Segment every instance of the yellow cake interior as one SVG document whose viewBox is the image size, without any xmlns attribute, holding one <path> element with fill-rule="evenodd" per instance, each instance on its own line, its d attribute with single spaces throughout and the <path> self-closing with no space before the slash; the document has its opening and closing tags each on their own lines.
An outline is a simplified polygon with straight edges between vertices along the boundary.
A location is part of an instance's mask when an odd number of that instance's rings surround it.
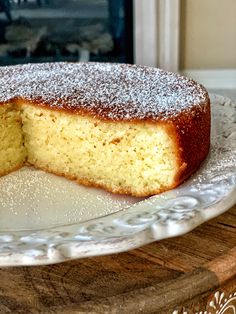
<svg viewBox="0 0 236 314">
<path fill-rule="evenodd" d="M 74 179 L 81 183 L 100 186 L 117 193 L 125 193 L 139 196 L 147 194 L 153 194 L 173 184 L 177 169 L 176 148 L 173 140 L 167 131 L 167 126 L 161 124 L 101 121 L 92 117 L 51 110 L 24 103 L 20 105 L 9 104 L 0 107 L 0 175 L 13 170 L 27 162 L 39 168 Z"/>
<path fill-rule="evenodd" d="M 4 106 L 0 106 L 0 175 L 7 173 L 22 166 L 25 161 L 26 157 L 26 152 L 25 148 L 23 144 L 23 137 L 21 119 L 20 112 L 18 106 L 11 104 L 9 104 Z"/>
</svg>

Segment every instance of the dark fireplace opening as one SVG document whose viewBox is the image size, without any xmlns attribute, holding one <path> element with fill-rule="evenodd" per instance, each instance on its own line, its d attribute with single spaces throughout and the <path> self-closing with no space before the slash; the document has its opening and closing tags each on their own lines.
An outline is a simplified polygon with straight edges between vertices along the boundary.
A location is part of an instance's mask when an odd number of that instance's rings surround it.
<svg viewBox="0 0 236 314">
<path fill-rule="evenodd" d="M 133 5 L 132 0 L 10 0 L 0 0 L 0 65 L 5 65 L 27 63 L 65 61 L 89 61 L 133 63 Z"/>
</svg>

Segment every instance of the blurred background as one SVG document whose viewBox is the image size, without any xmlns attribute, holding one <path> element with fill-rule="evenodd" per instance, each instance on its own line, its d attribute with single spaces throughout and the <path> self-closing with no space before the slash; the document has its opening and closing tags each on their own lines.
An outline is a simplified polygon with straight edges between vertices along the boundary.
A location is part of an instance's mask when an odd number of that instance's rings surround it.
<svg viewBox="0 0 236 314">
<path fill-rule="evenodd" d="M 66 60 L 67 61 L 97 61 L 126 62 L 133 63 L 133 19 L 132 21 L 133 12 L 132 1 L 128 0 L 15 0 L 0 0 L 0 65 L 5 65 L 32 62 L 50 62 Z"/>
<path fill-rule="evenodd" d="M 118 62 L 145 64 L 159 67 L 188 75 L 198 80 L 211 89 L 218 88 L 236 89 L 236 0 L 99 0 L 0 0 L 0 65 L 18 64 L 32 62 L 83 61 Z"/>
<path fill-rule="evenodd" d="M 198 80 L 205 85 L 208 89 L 215 90 L 221 94 L 225 94 L 236 100 L 236 0 L 230 0 L 222 1 L 220 0 L 181 0 L 180 15 L 180 40 L 179 47 L 180 51 L 179 56 L 179 68 L 182 73 Z"/>
</svg>

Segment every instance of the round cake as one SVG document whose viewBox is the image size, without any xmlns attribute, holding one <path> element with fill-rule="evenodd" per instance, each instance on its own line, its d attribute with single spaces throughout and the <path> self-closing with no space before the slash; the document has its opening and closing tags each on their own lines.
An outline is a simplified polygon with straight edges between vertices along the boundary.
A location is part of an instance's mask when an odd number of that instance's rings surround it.
<svg viewBox="0 0 236 314">
<path fill-rule="evenodd" d="M 27 164 L 75 180 L 79 183 L 103 188 L 111 192 L 139 196 L 149 196 L 174 188 L 196 171 L 208 154 L 210 143 L 210 103 L 208 94 L 205 88 L 192 79 L 151 67 L 122 64 L 96 63 L 67 63 L 32 64 L 4 67 L 0 67 L 0 176 Z"/>
</svg>

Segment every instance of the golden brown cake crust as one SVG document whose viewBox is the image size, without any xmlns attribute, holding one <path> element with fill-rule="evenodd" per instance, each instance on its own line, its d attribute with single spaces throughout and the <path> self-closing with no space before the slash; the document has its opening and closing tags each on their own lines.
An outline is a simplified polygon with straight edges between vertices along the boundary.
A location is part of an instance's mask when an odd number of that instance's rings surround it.
<svg viewBox="0 0 236 314">
<path fill-rule="evenodd" d="M 175 187 L 186 179 L 197 169 L 208 153 L 210 145 L 210 102 L 208 94 L 204 87 L 193 80 L 185 77 L 158 69 L 141 66 L 118 64 L 84 63 L 53 63 L 49 64 L 33 64 L 5 67 L 0 67 L 0 105 L 11 102 L 21 105 L 26 102 L 34 106 L 39 106 L 47 109 L 67 112 L 69 114 L 76 114 L 95 117 L 104 121 L 111 121 L 135 123 L 162 123 L 169 126 L 168 131 L 170 135 L 174 140 L 178 162 L 179 169 L 171 188 Z M 79 182 L 86 185 L 99 186 L 95 183 L 80 178 Z M 119 189 L 111 192 L 129 195 L 130 191 Z M 150 195 L 165 191 L 164 190 L 150 191 Z M 145 196 L 141 193 L 136 196 Z"/>
<path fill-rule="evenodd" d="M 175 125 L 175 134 L 173 134 L 178 152 L 179 168 L 179 172 L 175 178 L 176 186 L 182 182 L 197 170 L 202 162 L 206 157 L 209 151 L 210 147 L 210 130 L 211 124 L 210 101 L 208 97 L 205 105 L 203 105 L 204 113 L 197 110 L 197 108 L 193 108 L 190 113 L 186 115 L 184 114 L 180 115 L 177 121 L 172 121 Z"/>
<path fill-rule="evenodd" d="M 0 172 L 0 177 L 3 176 L 4 176 L 14 171 L 18 170 L 24 166 L 25 164 L 25 162 L 21 162 L 23 163 L 19 163 L 17 166 L 13 167 L 7 171 L 4 171 Z"/>
</svg>

